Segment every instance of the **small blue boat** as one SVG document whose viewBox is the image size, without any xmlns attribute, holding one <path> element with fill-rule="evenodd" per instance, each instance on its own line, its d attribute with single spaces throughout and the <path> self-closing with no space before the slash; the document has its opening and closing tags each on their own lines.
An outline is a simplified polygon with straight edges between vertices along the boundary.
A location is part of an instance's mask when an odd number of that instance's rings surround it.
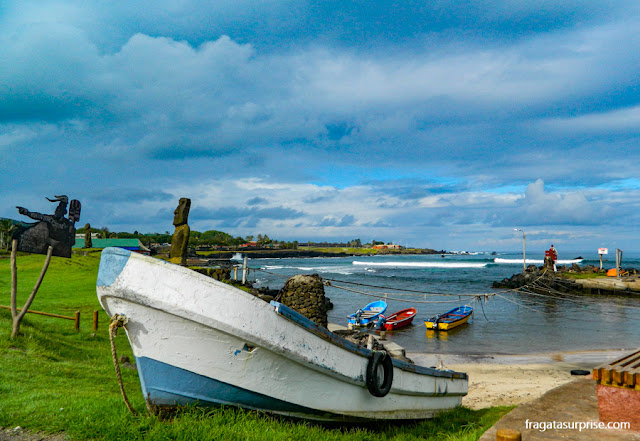
<svg viewBox="0 0 640 441">
<path fill-rule="evenodd" d="M 387 308 L 387 304 L 383 301 L 375 301 L 367 304 L 364 308 L 360 309 L 354 313 L 347 316 L 348 320 L 348 323 L 358 326 L 365 326 L 378 320 L 379 316 L 385 312 Z"/>
<path fill-rule="evenodd" d="M 424 321 L 427 329 L 442 330 L 446 331 L 466 323 L 473 312 L 473 308 L 469 306 L 460 306 L 449 311 L 443 314 L 439 314 Z"/>
</svg>

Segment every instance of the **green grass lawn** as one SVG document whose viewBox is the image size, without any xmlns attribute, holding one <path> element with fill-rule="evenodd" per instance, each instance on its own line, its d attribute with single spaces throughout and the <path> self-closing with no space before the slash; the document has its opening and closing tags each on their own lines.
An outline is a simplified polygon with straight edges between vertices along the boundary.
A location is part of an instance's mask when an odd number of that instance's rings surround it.
<svg viewBox="0 0 640 441">
<path fill-rule="evenodd" d="M 112 364 L 108 334 L 108 318 L 98 303 L 95 289 L 100 252 L 90 251 L 87 255 L 75 254 L 71 259 L 53 258 L 50 267 L 31 309 L 70 316 L 77 310 L 81 312 L 81 330 L 75 333 L 72 321 L 27 314 L 21 328 L 22 335 L 14 340 L 10 340 L 11 320 L 10 311 L 0 309 L 0 427 L 12 428 L 18 426 L 28 430 L 52 434 L 63 432 L 68 438 L 78 440 L 248 440 L 312 439 L 317 440 L 407 440 L 468 441 L 475 440 L 510 408 L 491 408 L 475 411 L 463 408 L 444 413 L 437 418 L 415 424 L 368 427 L 325 427 L 296 421 L 275 419 L 259 413 L 230 408 L 209 410 L 187 409 L 170 419 L 163 419 L 147 414 L 137 375 L 133 370 L 123 369 L 123 380 L 131 403 L 142 415 L 135 417 L 129 414 L 122 400 Z M 18 307 L 23 305 L 37 278 L 45 257 L 36 255 L 18 255 Z M 8 306 L 10 301 L 10 259 L 0 259 L 0 304 Z M 125 334 L 121 331 L 117 338 L 118 354 L 132 355 Z M 91 317 L 94 310 L 101 311 L 99 332 L 93 333 Z"/>
<path fill-rule="evenodd" d="M 567 272 L 563 273 L 556 273 L 558 274 L 562 277 L 569 279 L 596 279 L 598 278 L 607 279 L 607 278 L 606 274 L 600 273 L 572 273 Z"/>
</svg>

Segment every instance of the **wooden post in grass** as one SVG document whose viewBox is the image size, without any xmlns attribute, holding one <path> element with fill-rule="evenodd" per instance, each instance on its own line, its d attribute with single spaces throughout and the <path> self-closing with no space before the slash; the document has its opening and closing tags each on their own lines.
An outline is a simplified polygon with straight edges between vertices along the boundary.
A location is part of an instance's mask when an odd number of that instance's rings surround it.
<svg viewBox="0 0 640 441">
<path fill-rule="evenodd" d="M 45 198 L 51 202 L 59 202 L 53 215 L 33 212 L 23 207 L 17 206 L 18 212 L 38 222 L 18 228 L 13 235 L 11 259 L 11 300 L 12 328 L 11 339 L 16 338 L 22 321 L 33 301 L 50 263 L 52 256 L 70 258 L 72 254 L 71 249 L 75 242 L 75 229 L 74 224 L 80 219 L 81 203 L 75 199 L 70 201 L 66 195 L 56 195 L 53 199 Z M 39 277 L 23 308 L 18 313 L 17 302 L 17 270 L 16 257 L 17 251 L 38 254 L 46 254 L 46 258 Z M 79 325 L 79 313 L 76 313 L 76 329 Z M 68 218 L 64 217 L 68 211 Z"/>
<path fill-rule="evenodd" d="M 242 284 L 244 285 L 246 284 L 248 268 L 247 267 L 247 263 L 248 259 L 247 256 L 244 256 L 243 264 L 242 279 Z"/>
<path fill-rule="evenodd" d="M 99 320 L 98 311 L 94 310 L 93 313 L 93 331 L 97 331 L 98 329 L 98 322 Z"/>
<path fill-rule="evenodd" d="M 12 325 L 12 330 L 11 339 L 15 338 L 19 332 L 20 325 L 23 319 L 32 303 L 41 284 L 50 262 L 53 251 L 53 247 L 49 245 L 47 252 L 46 258 L 40 275 L 28 299 L 20 312 L 17 309 L 17 273 L 16 256 L 18 245 L 18 240 L 14 239 L 12 243 L 11 264 L 11 280 L 12 284 L 11 289 L 11 303 Z"/>
</svg>

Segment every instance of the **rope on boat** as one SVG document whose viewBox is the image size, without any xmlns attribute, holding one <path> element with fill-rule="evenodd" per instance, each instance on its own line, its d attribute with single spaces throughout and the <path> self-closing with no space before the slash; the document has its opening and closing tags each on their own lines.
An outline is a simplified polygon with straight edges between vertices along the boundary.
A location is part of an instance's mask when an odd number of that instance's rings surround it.
<svg viewBox="0 0 640 441">
<path fill-rule="evenodd" d="M 128 321 L 126 316 L 119 314 L 115 314 L 111 319 L 109 327 L 109 335 L 111 346 L 111 351 L 115 370 L 122 396 L 128 409 L 132 415 L 137 416 L 138 414 L 131 405 L 127 397 L 122 380 L 120 368 L 118 361 L 115 344 L 115 338 L 119 327 L 125 327 Z"/>
<path fill-rule="evenodd" d="M 480 297 L 479 295 L 477 299 L 476 299 L 480 304 L 482 309 L 483 315 L 487 321 L 487 322 L 491 322 L 487 317 L 484 308 L 484 304 L 488 299 L 488 297 L 486 295 L 484 301 L 485 302 L 480 302 Z"/>
</svg>

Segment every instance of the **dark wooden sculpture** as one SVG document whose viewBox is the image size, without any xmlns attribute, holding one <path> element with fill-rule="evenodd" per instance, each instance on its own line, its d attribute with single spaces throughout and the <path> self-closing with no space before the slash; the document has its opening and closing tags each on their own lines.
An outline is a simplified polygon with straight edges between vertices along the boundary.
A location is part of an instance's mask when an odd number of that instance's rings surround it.
<svg viewBox="0 0 640 441">
<path fill-rule="evenodd" d="M 71 258 L 71 249 L 75 242 L 75 229 L 74 224 L 80 219 L 81 203 L 77 200 L 71 200 L 69 207 L 69 215 L 66 219 L 68 198 L 65 194 L 52 199 L 46 198 L 51 202 L 59 202 L 53 215 L 31 212 L 23 207 L 17 207 L 19 213 L 38 221 L 18 228 L 13 235 L 13 239 L 18 241 L 17 251 L 39 254 L 46 254 L 50 245 L 53 249 L 52 256 Z"/>
</svg>

